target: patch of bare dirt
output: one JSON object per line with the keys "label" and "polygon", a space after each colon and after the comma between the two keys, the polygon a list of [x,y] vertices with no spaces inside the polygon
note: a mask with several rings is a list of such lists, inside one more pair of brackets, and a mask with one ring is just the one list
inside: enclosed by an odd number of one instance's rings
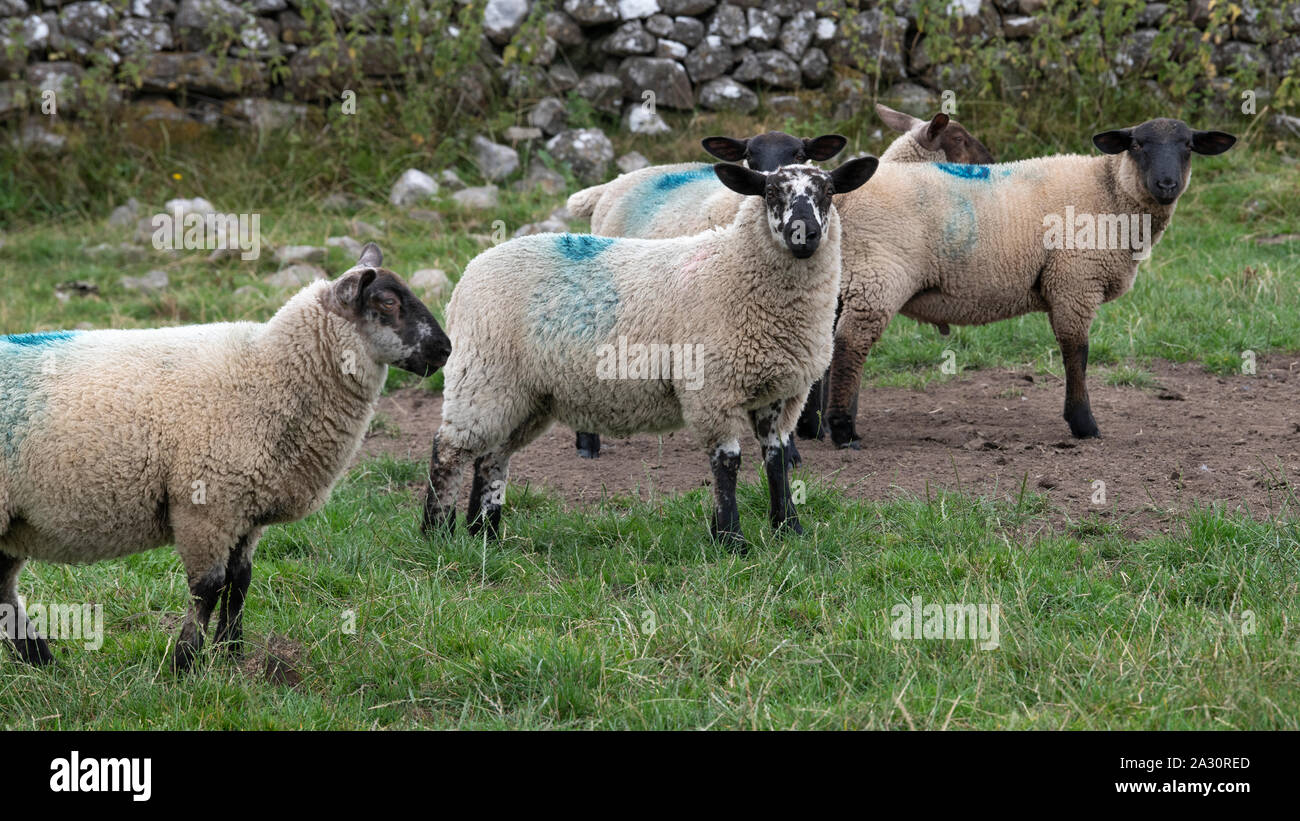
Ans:
{"label": "patch of bare dirt", "polygon": [[[1092,515],[1114,520],[1131,535],[1168,531],[1172,514],[1216,501],[1258,516],[1277,515],[1292,501],[1292,477],[1300,473],[1300,359],[1277,356],[1259,361],[1256,375],[1218,376],[1192,364],[1158,362],[1149,367],[1159,386],[1149,389],[1107,385],[1100,371],[1090,379],[1091,404],[1103,438],[1076,441],[1060,415],[1065,391],[1060,379],[1007,370],[974,371],[923,389],[867,388],[861,394],[856,428],[865,440],[861,451],[839,450],[827,442],[799,441],[803,475],[822,478],[856,497],[883,499],[897,493],[944,489],[979,496],[1014,498],[1024,486],[1049,498],[1054,524],[1062,526]],[[573,431],[558,424],[511,460],[511,483],[545,486],[577,507],[614,495],[648,496],[680,492],[711,483],[707,457],[687,433],[612,439],[604,439],[599,460],[577,458]],[[383,453],[425,461],[440,420],[441,398],[411,388],[381,399],[379,410],[400,433],[381,432],[366,441],[360,459]],[[753,479],[759,463],[756,441],[742,442],[745,478]],[[1099,481],[1104,483],[1104,505],[1098,500]]]}
{"label": "patch of bare dirt", "polygon": [[281,635],[272,633],[267,636],[264,643],[245,640],[245,655],[241,663],[241,668],[246,675],[253,678],[260,678],[273,685],[280,686],[297,687],[301,682],[303,677],[299,669],[305,654],[303,646],[299,643]]}

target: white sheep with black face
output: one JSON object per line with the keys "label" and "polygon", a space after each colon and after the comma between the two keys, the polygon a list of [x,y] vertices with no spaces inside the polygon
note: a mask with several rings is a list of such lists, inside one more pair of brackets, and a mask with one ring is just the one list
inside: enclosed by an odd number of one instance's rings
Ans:
{"label": "white sheep with black face", "polygon": [[[708,163],[686,163],[641,169],[604,184],[583,189],[570,197],[566,206],[574,216],[591,218],[591,233],[606,236],[661,238],[689,236],[733,221],[744,198],[720,183]],[[880,157],[881,162],[927,162],[942,160],[954,163],[988,163],[994,160],[987,148],[960,124],[939,112],[927,122],[878,104],[877,111],[887,126],[901,134]],[[845,137],[833,134],[805,140],[777,131],[742,140],[724,137],[706,137],[701,144],[710,154],[730,162],[744,162],[755,170],[770,171],[788,165],[832,158],[848,143]],[[600,436],[581,430],[576,437],[578,456],[595,459],[600,453]],[[792,464],[799,464],[799,455],[792,438],[786,448]],[[801,430],[801,435],[815,435],[818,416],[813,416],[813,432]]]}
{"label": "white sheep with black face", "polygon": [[[452,529],[465,467],[475,464],[468,516],[471,530],[497,532],[510,456],[558,420],[577,429],[619,435],[687,428],[708,452],[715,477],[716,504],[711,533],[719,540],[743,544],[735,495],[741,437],[747,429],[761,440],[770,493],[772,527],[800,532],[790,495],[784,448],[810,385],[829,361],[840,269],[840,224],[831,200],[864,184],[878,163],[871,157],[850,161],[830,173],[809,165],[788,166],[768,174],[722,163],[712,169],[722,183],[745,200],[730,226],[676,239],[619,239],[589,235],[546,234],[517,238],[480,254],[466,268],[446,312],[453,351],[446,365],[442,424],[435,439],[423,523],[424,530]],[[684,354],[656,373],[602,368],[610,352],[633,345],[692,352],[693,369],[686,370]]]}
{"label": "white sheep with black face", "polygon": [[[841,295],[843,309],[837,325],[826,420],[836,445],[857,448],[859,440],[854,424],[856,399],[866,356],[896,313],[939,326],[984,324],[1037,311],[1047,312],[1062,354],[1066,377],[1065,418],[1074,437],[1099,436],[1085,388],[1089,330],[1099,306],[1129,291],[1141,262],[1161,237],[1188,182],[1191,154],[1216,155],[1229,149],[1237,138],[1223,132],[1194,130],[1179,120],[1160,118],[1130,128],[1101,132],[1092,139],[1103,156],[1050,156],[997,165],[883,164],[867,188],[838,202],[845,233]],[[1055,243],[1052,229],[1068,220],[1090,226],[1088,243]],[[816,429],[819,391],[813,392],[800,425]],[[1094,241],[1104,229],[1110,242]]]}
{"label": "white sheep with black face", "polygon": [[116,330],[0,336],[0,605],[7,638],[24,660],[39,665],[53,660],[47,641],[32,629],[16,587],[27,560],[88,564],[174,543],[186,569],[192,600],[172,658],[176,669],[188,668],[202,644],[209,619],[221,599],[217,639],[237,650],[242,632],[242,608],[251,578],[253,551],[266,525],[298,520],[321,508],[362,441],[390,365],[428,376],[445,362],[450,345],[434,317],[395,274],[383,268],[379,249],[371,242],[354,267],[333,282],[320,280],[302,289],[266,323],[226,323],[151,330]]}

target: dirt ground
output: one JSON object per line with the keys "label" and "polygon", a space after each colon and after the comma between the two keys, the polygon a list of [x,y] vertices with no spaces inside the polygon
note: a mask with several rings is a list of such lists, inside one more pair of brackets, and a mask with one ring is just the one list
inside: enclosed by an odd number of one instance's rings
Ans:
{"label": "dirt ground", "polygon": [[[980,496],[1016,498],[1022,485],[1049,498],[1053,524],[1061,528],[1094,514],[1135,536],[1170,530],[1172,513],[1214,501],[1259,517],[1278,514],[1292,502],[1291,476],[1300,474],[1300,356],[1261,358],[1255,375],[1217,376],[1193,364],[1153,363],[1157,387],[1108,386],[1100,372],[1090,378],[1091,403],[1103,438],[1074,440],[1061,416],[1065,388],[1059,379],[1006,370],[973,371],[923,389],[869,388],[861,393],[857,429],[865,441],[860,451],[838,450],[827,442],[800,441],[803,476],[823,477],[854,497],[884,499],[903,491],[924,495],[927,486]],[[712,483],[707,457],[685,431],[656,436],[604,439],[599,460],[578,459],[571,429],[558,424],[511,460],[511,483],[548,487],[577,507],[608,496],[676,493]],[[411,388],[383,398],[378,409],[389,423],[366,440],[361,458],[383,453],[424,460],[441,417],[441,398]],[[760,464],[755,440],[742,441],[742,478],[755,480]],[[1104,482],[1104,504],[1096,503],[1097,480]]]}

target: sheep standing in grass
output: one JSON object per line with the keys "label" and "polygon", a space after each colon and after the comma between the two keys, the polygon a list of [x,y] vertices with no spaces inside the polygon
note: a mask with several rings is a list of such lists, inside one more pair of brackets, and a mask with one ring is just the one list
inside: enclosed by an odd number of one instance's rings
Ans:
{"label": "sheep standing in grass", "polygon": [[827,417],[833,441],[841,447],[857,447],[856,400],[865,358],[896,312],[937,326],[984,324],[1036,311],[1046,311],[1063,357],[1066,376],[1065,418],[1074,437],[1099,436],[1086,389],[1089,329],[1099,306],[1129,291],[1139,264],[1162,235],[1190,178],[1190,154],[1218,155],[1232,146],[1236,138],[1223,132],[1194,130],[1176,119],[1154,119],[1132,128],[1102,132],[1092,139],[1104,156],[1052,156],[999,165],[883,164],[868,189],[839,203],[846,239],[843,253],[842,312],[836,328]]}
{"label": "sheep standing in grass", "polygon": [[[453,350],[445,371],[443,419],[433,446],[423,530],[454,529],[455,506],[467,464],[474,464],[468,516],[471,532],[498,532],[510,456],[558,420],[579,429],[622,435],[687,427],[709,454],[715,480],[716,501],[711,532],[716,539],[743,545],[735,496],[742,433],[749,428],[761,441],[769,488],[771,525],[778,530],[802,531],[791,500],[784,448],[810,385],[829,359],[840,267],[840,224],[831,199],[858,188],[875,172],[876,158],[861,158],[828,173],[810,165],[793,165],[768,174],[721,163],[713,169],[722,183],[746,197],[731,225],[691,237],[657,240],[545,234],[515,239],[482,253],[468,264],[446,312]],[[615,354],[642,345],[639,359]],[[660,358],[644,358],[647,346],[658,346]]]}
{"label": "sheep standing in grass", "polygon": [[216,638],[238,649],[254,548],[265,526],[301,519],[321,507],[363,438],[390,364],[425,376],[434,372],[449,355],[449,342],[432,315],[395,274],[382,268],[379,248],[370,243],[355,266],[334,282],[318,281],[298,292],[268,323],[230,323],[151,330],[115,330],[0,337],[0,600],[13,614],[9,639],[22,659],[37,665],[53,660],[47,642],[31,628],[17,591],[17,578],[27,559],[85,564],[175,543],[185,567],[192,600],[172,658],[176,669],[188,668],[202,644],[210,615],[221,599]]}
{"label": "sheep standing in grass", "polygon": [[[722,185],[707,163],[685,163],[641,169],[602,185],[581,190],[570,197],[566,206],[576,216],[590,216],[592,234],[623,237],[664,238],[687,236],[732,222],[745,198]],[[881,156],[881,162],[921,162],[941,160],[957,163],[988,163],[993,159],[987,148],[947,114],[938,113],[928,122],[877,104],[877,110],[885,124],[901,134]],[[734,162],[747,161],[750,168],[771,172],[781,166],[833,157],[848,141],[840,135],[825,135],[809,141],[776,131],[743,140],[714,136],[701,141],[705,150],[721,159]],[[577,432],[577,453],[584,458],[597,458],[601,446],[598,434]],[[800,462],[794,439],[787,443],[787,454],[793,465]],[[820,419],[821,395],[818,391],[816,412],[805,418]],[[807,439],[816,434],[800,431]]]}

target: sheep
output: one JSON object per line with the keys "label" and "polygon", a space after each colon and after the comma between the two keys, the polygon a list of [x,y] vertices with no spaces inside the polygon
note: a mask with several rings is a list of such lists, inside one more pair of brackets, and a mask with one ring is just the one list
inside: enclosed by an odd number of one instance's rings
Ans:
{"label": "sheep", "polygon": [[[687,163],[647,168],[621,176],[611,182],[581,190],[570,197],[566,205],[574,216],[591,216],[591,233],[609,236],[664,238],[690,235],[732,222],[744,198],[720,184],[707,163]],[[877,103],[877,111],[887,126],[901,133],[881,157],[879,161],[918,162],[941,160],[958,163],[989,163],[994,159],[988,149],[962,126],[941,112],[927,122]],[[746,160],[751,168],[764,172],[808,159],[823,160],[835,156],[848,141],[840,134],[803,140],[778,131],[743,140],[712,136],[701,141],[705,151],[731,163]],[[594,433],[578,431],[575,444],[580,458],[598,458],[601,439]],[[787,454],[793,465],[801,461],[793,438],[787,445]]]}
{"label": "sheep", "polygon": [[558,420],[579,429],[622,435],[687,428],[708,452],[715,480],[715,507],[710,531],[714,539],[743,550],[735,492],[740,459],[739,437],[747,425],[760,440],[769,487],[769,521],[777,532],[802,532],[790,495],[784,448],[810,385],[829,360],[840,264],[840,224],[830,199],[862,186],[874,171],[878,160],[867,156],[827,172],[810,165],[791,165],[768,174],[725,163],[713,167],[719,181],[746,199],[732,224],[691,237],[658,240],[547,233],[511,240],[481,254],[469,262],[446,312],[453,351],[446,365],[442,422],[433,444],[422,531],[452,530],[465,465],[474,463],[468,515],[470,533],[497,536],[510,457]]}
{"label": "sheep", "polygon": [[[1089,331],[1098,307],[1127,293],[1135,279],[1138,263],[1161,237],[1190,176],[1190,153],[1213,155],[1229,150],[1237,138],[1224,132],[1194,130],[1179,120],[1160,118],[1133,127],[1098,133],[1092,140],[1103,156],[1052,156],[999,165],[883,164],[867,189],[838,203],[847,240],[843,249],[842,312],[836,327],[826,422],[837,447],[860,447],[854,424],[857,394],[866,355],[896,313],[939,326],[984,324],[1036,311],[1047,312],[1062,355],[1066,376],[1065,420],[1075,438],[1099,436],[1086,388]],[[819,388],[814,387],[804,413],[815,415]]]}
{"label": "sheep", "polygon": [[20,658],[36,666],[54,661],[46,639],[35,632],[18,595],[17,579],[27,560],[88,564],[174,543],[186,570],[191,601],[171,659],[177,672],[189,668],[202,646],[211,613],[221,599],[216,639],[237,655],[242,640],[242,609],[252,575],[251,562],[257,541],[267,525],[296,521],[321,508],[362,441],[390,364],[424,376],[438,370],[450,352],[449,341],[435,319],[395,273],[383,268],[380,248],[369,242],[356,265],[334,281],[319,280],[298,292],[266,323],[237,322],[163,329],[66,332],[0,337],[0,600],[11,614],[7,638]]}
{"label": "sheep", "polygon": [[894,140],[880,157],[880,162],[934,162],[943,161],[960,164],[990,164],[995,160],[988,148],[959,123],[942,111],[926,121],[877,103],[876,111],[886,125],[903,136]]}

